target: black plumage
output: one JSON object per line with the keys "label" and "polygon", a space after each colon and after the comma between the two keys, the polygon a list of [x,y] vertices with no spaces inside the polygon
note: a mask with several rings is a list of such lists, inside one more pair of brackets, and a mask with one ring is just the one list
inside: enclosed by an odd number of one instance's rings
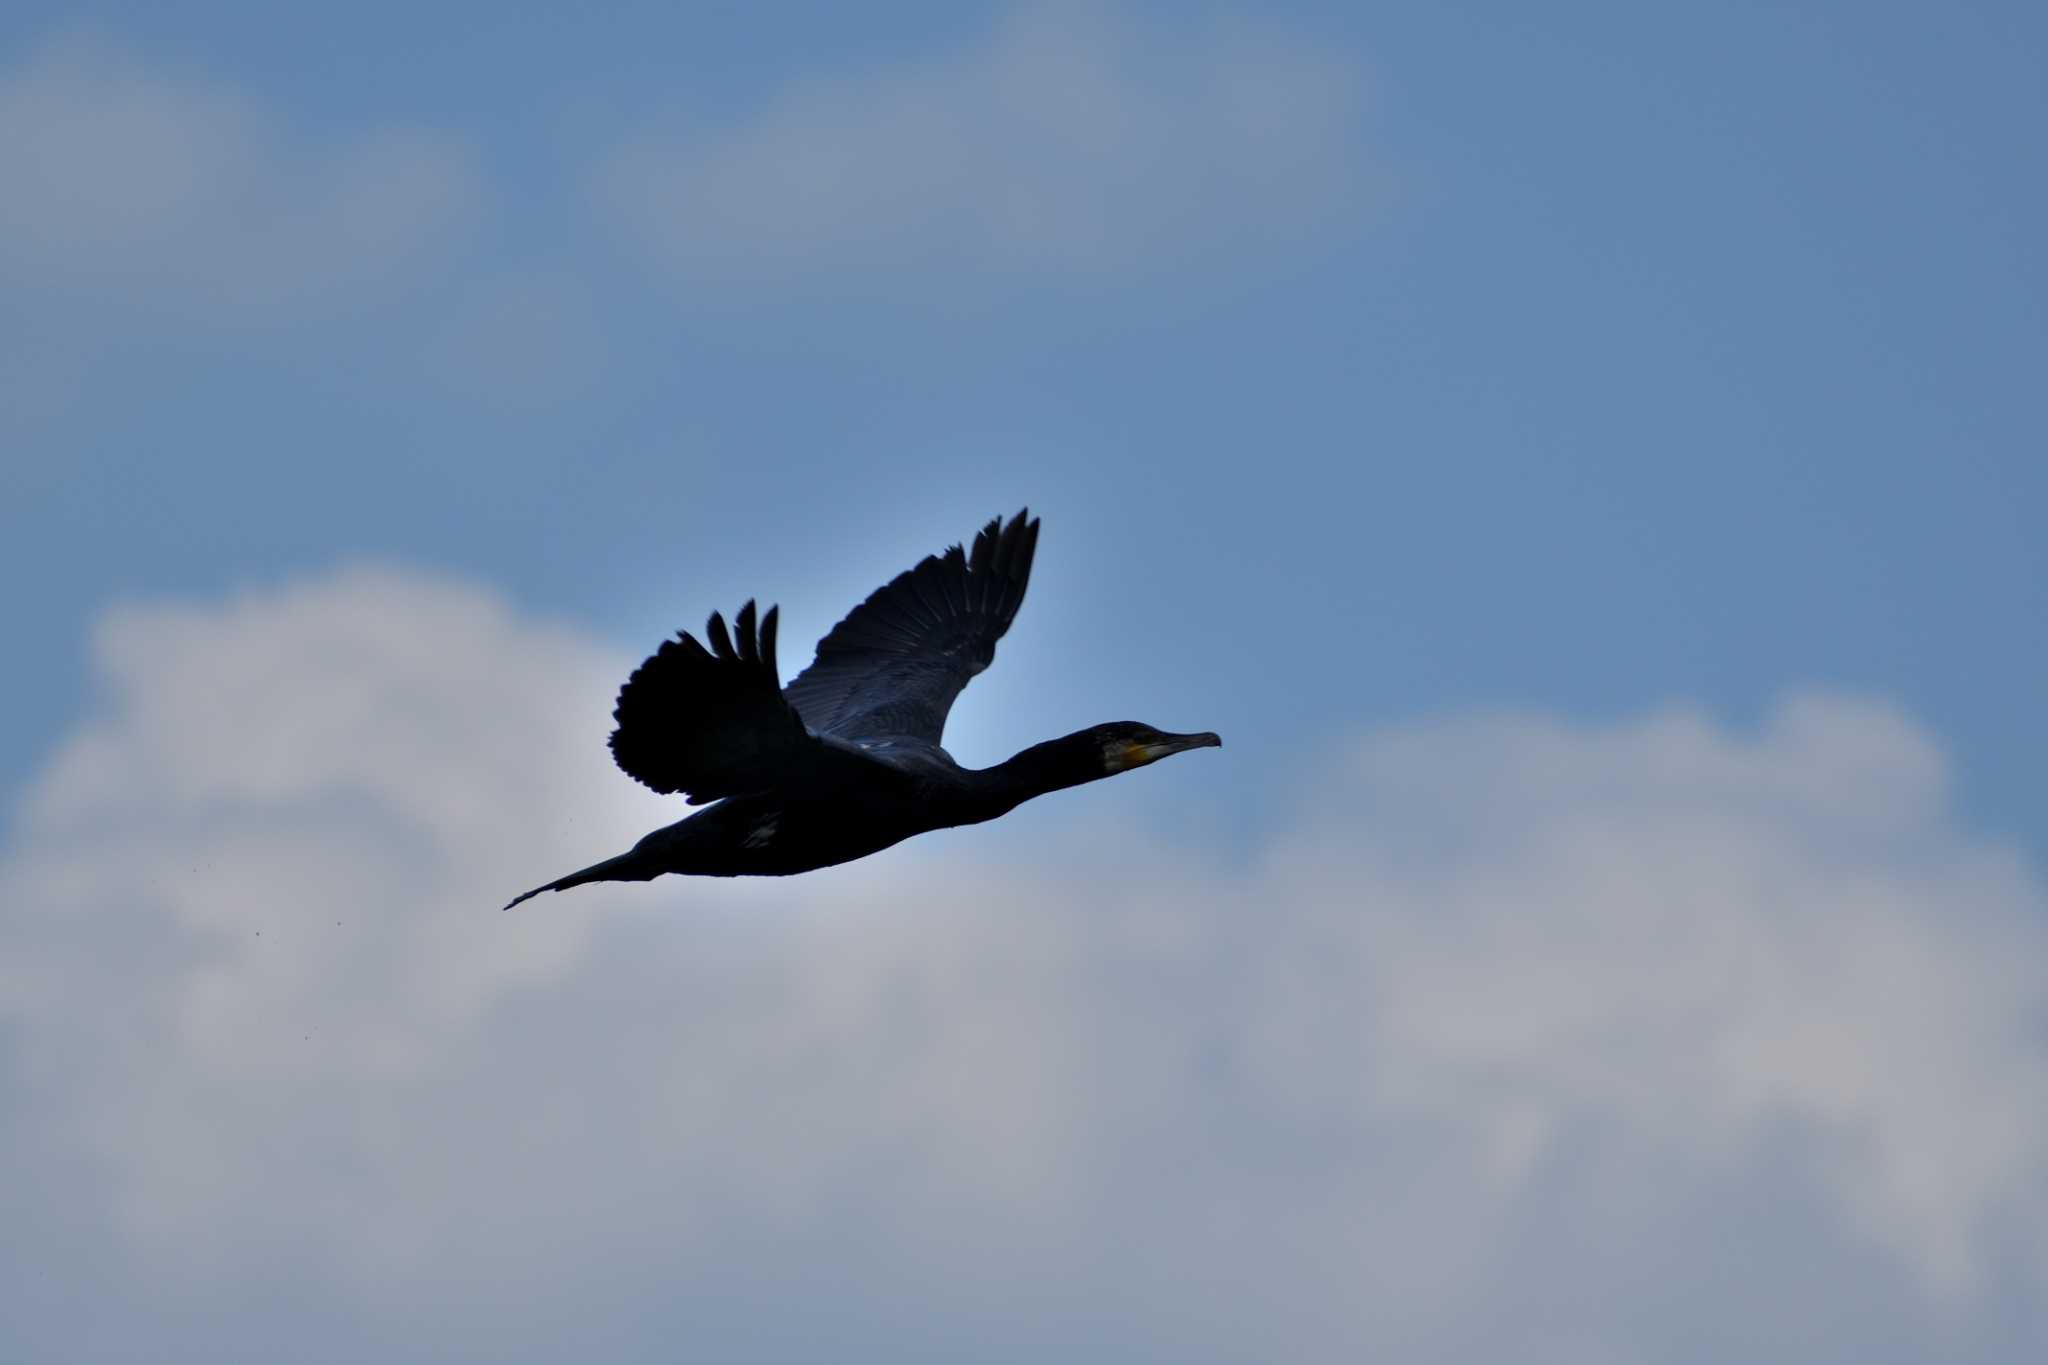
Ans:
{"label": "black plumage", "polygon": [[946,718],[962,688],[988,666],[1025,597],[1040,527],[1026,512],[987,523],[968,550],[958,545],[926,559],[880,588],[827,634],[810,666],[783,689],[776,658],[777,608],[760,615],[751,600],[728,623],[713,612],[702,642],[686,631],[661,645],[620,689],[610,747],[622,770],[659,793],[684,793],[691,804],[718,804],[643,838],[633,850],[516,897],[603,880],[647,880],[667,872],[707,875],[787,875],[862,857],[917,833],[992,819],[1036,795],[1114,774],[1190,748],[1221,744],[1213,733],[1170,734],[1130,721],[1097,726],[1029,748],[988,770],[963,769],[940,745]]}
{"label": "black plumage", "polygon": [[976,536],[971,556],[959,546],[929,557],[872,594],[821,640],[814,662],[789,685],[785,694],[816,732],[846,736],[901,735],[939,744],[949,708],[968,682],[992,663],[997,643],[1007,631],[1025,595],[1041,523],[1021,513],[1005,526],[993,520]]}

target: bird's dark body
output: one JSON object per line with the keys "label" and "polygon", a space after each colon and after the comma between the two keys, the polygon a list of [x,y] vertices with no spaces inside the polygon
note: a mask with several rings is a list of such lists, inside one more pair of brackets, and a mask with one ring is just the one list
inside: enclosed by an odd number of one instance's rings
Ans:
{"label": "bird's dark body", "polygon": [[731,798],[644,837],[632,852],[657,872],[720,876],[791,875],[856,860],[919,834],[992,818],[1010,807],[977,797],[970,775],[938,749],[929,754],[899,751],[887,764],[901,775],[901,782],[878,782],[858,790],[827,791],[801,797],[767,794]]}
{"label": "bird's dark body", "polygon": [[719,876],[787,876],[854,861],[923,831],[907,811],[890,812],[881,820],[852,801],[796,800],[765,796],[730,799],[673,825],[652,832],[635,845],[633,856],[651,876],[666,873]]}
{"label": "bird's dark body", "polygon": [[630,850],[517,897],[599,881],[649,880],[660,875],[785,876],[856,860],[923,832],[992,820],[1037,795],[1098,779],[1189,748],[1221,744],[1214,734],[1171,735],[1131,721],[1098,726],[1034,746],[987,770],[962,768],[940,745],[945,719],[958,692],[990,662],[1025,593],[1039,525],[1022,512],[1007,524],[994,520],[976,537],[971,556],[960,547],[929,557],[873,594],[821,641],[814,663],[784,688],[775,661],[777,611],[758,615],[749,601],[728,625],[714,612],[707,625],[708,648],[686,632],[665,643],[621,689],[611,746],[619,767],[654,790],[716,805],[644,837]]}

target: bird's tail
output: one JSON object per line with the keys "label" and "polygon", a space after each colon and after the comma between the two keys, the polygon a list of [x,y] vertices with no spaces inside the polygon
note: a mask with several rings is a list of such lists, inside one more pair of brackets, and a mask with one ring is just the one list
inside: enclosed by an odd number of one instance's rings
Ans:
{"label": "bird's tail", "polygon": [[649,867],[636,849],[593,865],[519,895],[502,908],[508,910],[520,903],[544,892],[559,891],[596,881],[645,881],[659,875],[661,869]]}

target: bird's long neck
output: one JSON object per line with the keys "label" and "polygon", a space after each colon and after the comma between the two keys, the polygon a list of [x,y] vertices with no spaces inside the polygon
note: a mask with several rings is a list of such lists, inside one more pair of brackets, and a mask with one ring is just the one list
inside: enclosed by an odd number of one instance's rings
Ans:
{"label": "bird's long neck", "polygon": [[1101,763],[1100,750],[1084,731],[1028,747],[1002,763],[972,773],[981,805],[987,808],[979,819],[991,819],[1034,797],[1095,780],[1107,775]]}

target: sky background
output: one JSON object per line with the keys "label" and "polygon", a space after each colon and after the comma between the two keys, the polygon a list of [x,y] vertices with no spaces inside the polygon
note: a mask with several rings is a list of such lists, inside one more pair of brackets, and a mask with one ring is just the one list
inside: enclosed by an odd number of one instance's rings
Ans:
{"label": "sky background", "polygon": [[[470,7],[11,4],[0,19],[0,557],[10,656],[0,757],[0,1141],[5,1143],[0,1353],[11,1359],[1198,1359],[2014,1361],[2048,1350],[2048,802],[2048,547],[2046,22],[2035,6],[619,5],[573,16]],[[1222,732],[1227,745],[794,882],[656,882],[495,907],[682,814],[610,770],[603,744],[617,682],[665,634],[753,596],[782,603],[784,674],[847,608],[899,569],[1027,502],[1046,526],[1028,604],[946,735],[969,764],[1108,718]]]}

